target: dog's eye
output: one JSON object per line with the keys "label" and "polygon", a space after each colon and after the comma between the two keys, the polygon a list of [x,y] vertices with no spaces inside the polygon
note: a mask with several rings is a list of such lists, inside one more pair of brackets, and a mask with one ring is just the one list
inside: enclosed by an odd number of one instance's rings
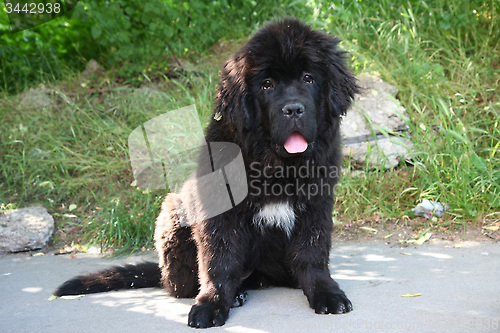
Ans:
{"label": "dog's eye", "polygon": [[313,83],[314,81],[313,77],[311,75],[307,74],[305,76],[304,74],[303,81],[306,83]]}
{"label": "dog's eye", "polygon": [[274,86],[273,82],[269,79],[268,79],[264,81],[262,85],[262,88],[265,90],[269,89],[274,87]]}

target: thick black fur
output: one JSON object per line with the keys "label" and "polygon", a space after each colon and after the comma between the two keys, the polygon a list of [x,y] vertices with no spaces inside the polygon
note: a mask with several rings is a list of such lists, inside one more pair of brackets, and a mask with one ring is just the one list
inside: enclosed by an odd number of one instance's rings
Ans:
{"label": "thick black fur", "polygon": [[160,286],[160,271],[157,263],[149,262],[135,265],[128,265],[121,267],[116,267],[92,274],[79,276],[65,282],[54,292],[54,296],[74,295],[95,293],[104,292],[115,290],[128,289],[144,288],[156,286]]}
{"label": "thick black fur", "polygon": [[[155,232],[156,247],[160,258],[161,285],[174,297],[197,297],[189,315],[188,326],[200,328],[223,325],[228,317],[229,310],[244,288],[275,285],[301,288],[316,313],[344,313],[352,310],[351,303],[330,275],[328,265],[332,228],[333,190],[338,181],[342,157],[340,143],[340,121],[358,90],[355,79],[346,67],[345,52],[337,48],[339,40],[325,33],[313,30],[293,18],[269,24],[252,37],[226,64],[221,73],[222,80],[216,100],[214,118],[207,127],[206,142],[230,142],[239,145],[247,170],[249,195],[234,208],[218,216],[200,221],[186,220],[186,216],[195,216],[203,205],[198,199],[196,183],[184,186],[178,194],[169,193],[162,206]],[[146,285],[128,277],[125,283],[114,281],[120,274],[107,272],[78,278],[64,284],[55,294],[86,293]],[[256,223],[254,217],[268,204],[282,205],[293,211],[294,219],[286,226],[269,223]],[[288,153],[283,146],[292,132],[300,132],[308,143],[307,150],[296,154]],[[147,268],[150,287],[159,282],[160,276],[149,265],[123,268],[142,278],[141,268]],[[282,174],[285,170],[309,170],[303,174]],[[279,193],[268,191],[274,187],[288,190]],[[99,286],[103,278],[110,275],[111,279],[105,281],[107,286]],[[316,193],[307,189],[323,189]]]}

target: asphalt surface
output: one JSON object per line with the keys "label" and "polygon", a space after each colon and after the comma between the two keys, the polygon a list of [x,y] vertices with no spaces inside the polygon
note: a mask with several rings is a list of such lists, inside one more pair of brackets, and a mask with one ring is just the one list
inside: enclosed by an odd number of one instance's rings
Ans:
{"label": "asphalt surface", "polygon": [[[331,273],[353,303],[354,311],[343,315],[318,315],[310,308],[302,291],[284,288],[273,288],[251,291],[243,307],[232,309],[228,321],[223,327],[209,329],[231,332],[465,332],[500,332],[500,244],[486,243],[461,243],[459,248],[447,243],[425,244],[419,247],[405,247],[376,243],[360,244],[336,244],[331,253]],[[60,299],[49,301],[52,291],[61,283],[75,275],[95,271],[113,265],[157,259],[154,253],[111,259],[92,254],[79,254],[74,258],[66,256],[18,254],[0,256],[0,332],[194,332],[187,325],[187,315],[194,300],[172,298],[160,289],[147,289],[96,294],[70,300]],[[422,294],[415,297],[401,297],[410,294]]]}

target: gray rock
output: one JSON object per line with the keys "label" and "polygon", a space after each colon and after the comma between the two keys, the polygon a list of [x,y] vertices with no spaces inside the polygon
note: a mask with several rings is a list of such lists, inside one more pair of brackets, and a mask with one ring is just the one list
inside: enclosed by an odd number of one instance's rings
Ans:
{"label": "gray rock", "polygon": [[402,159],[406,159],[410,158],[409,151],[413,146],[412,143],[408,138],[393,136],[387,137],[383,135],[378,135],[372,140],[365,140],[358,142],[354,142],[344,146],[343,150],[344,156],[351,156],[351,165],[356,168],[363,169],[367,162],[369,166],[375,166],[386,169],[391,169],[398,165]]}
{"label": "gray rock", "polygon": [[21,94],[20,106],[24,108],[44,108],[49,107],[52,103],[52,90],[48,88],[45,85],[41,84],[39,86],[30,88],[29,90],[25,91]]}
{"label": "gray rock", "polygon": [[0,252],[16,252],[34,250],[44,248],[47,244],[53,233],[54,229],[54,222],[53,218],[44,207],[33,206],[12,211],[0,214]]}
{"label": "gray rock", "polygon": [[408,158],[408,151],[412,149],[412,142],[400,133],[407,131],[408,127],[403,120],[406,115],[406,111],[400,104],[396,97],[398,89],[373,75],[363,74],[358,76],[359,84],[362,88],[362,93],[356,97],[354,104],[342,121],[341,132],[343,139],[343,147],[344,155],[350,156],[353,166],[362,167],[367,163],[371,166],[383,168],[393,168],[403,159]]}
{"label": "gray rock", "polygon": [[96,60],[92,59],[90,60],[89,60],[83,72],[82,73],[82,77],[84,78],[88,78],[92,75],[98,75],[103,74],[105,70]]}

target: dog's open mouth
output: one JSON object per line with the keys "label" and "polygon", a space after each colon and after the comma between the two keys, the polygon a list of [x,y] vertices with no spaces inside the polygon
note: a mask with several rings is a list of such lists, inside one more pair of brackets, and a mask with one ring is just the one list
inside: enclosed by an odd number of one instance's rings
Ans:
{"label": "dog's open mouth", "polygon": [[302,134],[298,132],[293,132],[288,138],[285,143],[284,146],[285,150],[290,154],[293,154],[302,153],[307,150],[308,146],[308,144],[306,140]]}

